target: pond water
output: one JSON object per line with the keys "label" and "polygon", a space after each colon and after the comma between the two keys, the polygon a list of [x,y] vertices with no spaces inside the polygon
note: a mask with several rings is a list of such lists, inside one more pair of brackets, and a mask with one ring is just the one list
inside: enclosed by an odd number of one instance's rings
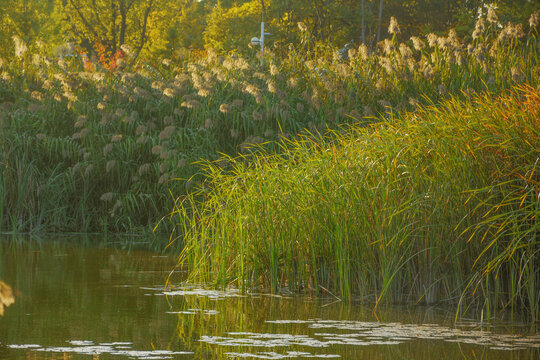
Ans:
{"label": "pond water", "polygon": [[528,325],[515,319],[511,322],[499,320],[487,326],[470,319],[461,319],[455,328],[453,308],[397,307],[383,309],[375,315],[370,308],[356,303],[343,303],[331,298],[312,298],[304,296],[278,296],[266,294],[243,295],[234,289],[214,291],[198,286],[179,286],[184,275],[181,271],[171,272],[175,265],[175,257],[159,251],[148,251],[143,240],[128,246],[127,240],[94,241],[87,238],[40,239],[0,238],[0,280],[11,288],[16,301],[4,309],[4,314],[0,319],[0,359],[233,359],[248,358],[281,359],[329,358],[360,359],[540,359],[540,335],[537,326]]}

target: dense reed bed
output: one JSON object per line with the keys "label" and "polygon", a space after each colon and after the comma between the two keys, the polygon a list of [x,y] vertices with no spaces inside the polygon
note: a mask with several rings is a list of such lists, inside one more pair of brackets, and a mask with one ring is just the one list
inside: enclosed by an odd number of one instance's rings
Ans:
{"label": "dense reed bed", "polygon": [[203,165],[208,180],[200,190],[183,199],[177,206],[178,219],[184,225],[186,246],[180,260],[190,268],[192,280],[249,288],[263,286],[279,291],[285,288],[292,291],[307,290],[343,297],[359,296],[378,305],[380,301],[433,303],[443,301],[458,304],[463,311],[472,305],[481,307],[489,318],[502,309],[526,309],[534,321],[539,319],[540,287],[539,193],[540,93],[531,87],[520,87],[508,94],[494,98],[486,95],[467,100],[451,99],[390,121],[369,125],[361,122],[322,136],[307,136],[283,142],[286,150],[279,154],[258,150],[248,155],[229,159],[230,167],[208,162]]}
{"label": "dense reed bed", "polygon": [[[127,58],[112,73],[96,64],[83,64],[78,57],[55,61],[26,49],[39,47],[17,39],[13,61],[0,60],[0,229],[4,231],[150,231],[158,220],[174,206],[174,198],[184,194],[204,179],[196,162],[201,159],[214,160],[222,154],[246,153],[249,144],[260,144],[279,152],[277,141],[308,131],[315,133],[337,128],[344,123],[384,121],[396,114],[415,110],[419,104],[434,104],[451,96],[464,99],[483,92],[498,94],[517,84],[526,83],[537,88],[540,78],[538,62],[537,16],[526,26],[509,24],[502,29],[480,18],[473,36],[452,31],[442,37],[431,33],[425,38],[401,39],[395,21],[390,29],[392,36],[372,51],[363,46],[345,52],[327,48],[305,53],[292,45],[285,57],[279,58],[270,52],[247,59],[235,54],[221,56],[210,50],[201,58],[183,50],[175,59],[166,59],[159,63],[141,63],[138,67],[128,69],[129,49],[125,48]],[[168,232],[175,225],[165,220],[161,229]]]}

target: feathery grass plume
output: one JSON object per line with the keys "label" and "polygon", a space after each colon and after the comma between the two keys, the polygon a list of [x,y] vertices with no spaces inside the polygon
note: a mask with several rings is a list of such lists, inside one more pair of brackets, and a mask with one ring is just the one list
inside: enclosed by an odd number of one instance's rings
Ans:
{"label": "feathery grass plume", "polygon": [[175,90],[171,88],[165,88],[163,91],[163,95],[170,98],[173,98],[177,96],[177,94]]}
{"label": "feathery grass plume", "polygon": [[529,19],[529,26],[531,29],[536,28],[537,25],[538,27],[539,19],[539,13],[538,11],[534,11],[536,12],[532,13]]}
{"label": "feathery grass plume", "polygon": [[254,121],[261,121],[263,120],[263,116],[259,111],[255,110],[254,109],[251,115],[251,116]]}
{"label": "feathery grass plume", "polygon": [[143,145],[147,143],[149,139],[147,136],[142,135],[138,137],[136,141],[136,144],[141,145]]}
{"label": "feathery grass plume", "polygon": [[126,111],[124,109],[120,108],[115,111],[114,116],[119,119],[125,116],[126,115]]}
{"label": "feathery grass plume", "polygon": [[422,51],[425,47],[425,44],[419,37],[415,36],[411,36],[410,40],[412,41],[414,49],[418,51]]}
{"label": "feathery grass plume", "polygon": [[24,40],[23,40],[18,36],[16,35],[12,37],[15,47],[15,56],[20,59],[24,56],[28,49],[27,45]]}
{"label": "feathery grass plume", "polygon": [[396,34],[400,33],[400,30],[399,25],[396,18],[393,16],[391,16],[390,23],[388,29],[388,33],[391,34]]}
{"label": "feathery grass plume", "polygon": [[485,24],[484,17],[483,19],[482,17],[478,19],[475,25],[475,28],[472,34],[473,41],[479,38],[483,35],[485,28]]}
{"label": "feathery grass plume", "polygon": [[35,53],[35,54],[32,55],[32,63],[35,67],[39,67],[41,65],[42,61],[42,59],[40,55]]}
{"label": "feathery grass plume", "polygon": [[103,81],[105,80],[106,76],[106,74],[102,72],[96,72],[94,73],[93,74],[93,79],[98,82]]}
{"label": "feathery grass plume", "polygon": [[413,53],[409,46],[408,46],[404,43],[400,43],[399,47],[399,51],[403,59],[407,60],[413,57]]}
{"label": "feathery grass plume", "polygon": [[166,140],[170,138],[173,133],[174,135],[176,128],[174,125],[170,125],[166,127],[165,128],[164,130],[160,132],[159,137],[160,140]]}
{"label": "feathery grass plume", "polygon": [[268,91],[271,93],[277,93],[278,89],[274,81],[269,80],[267,83]]}
{"label": "feathery grass plume", "polygon": [[438,43],[438,37],[437,35],[433,33],[429,33],[426,37],[428,42],[429,47],[433,47],[437,45]]}
{"label": "feathery grass plume", "polygon": [[31,98],[38,101],[42,101],[43,99],[43,94],[41,92],[37,91],[32,91],[31,94]]}
{"label": "feathery grass plume", "polygon": [[298,79],[294,77],[290,77],[287,81],[287,86],[290,88],[296,88],[298,85]]}
{"label": "feathery grass plume", "polygon": [[35,113],[44,111],[46,109],[45,105],[33,103],[32,103],[28,105],[27,110],[30,113]]}
{"label": "feathery grass plume", "polygon": [[230,132],[230,136],[234,139],[238,138],[240,133],[239,130],[235,129],[231,129]]}
{"label": "feathery grass plume", "polygon": [[213,127],[214,124],[212,119],[210,118],[206,118],[204,123],[204,127],[205,129],[209,129]]}
{"label": "feathery grass plume", "polygon": [[383,41],[379,43],[379,45],[382,49],[384,51],[385,55],[390,56],[395,50],[396,49],[393,41],[389,39],[384,39]]}
{"label": "feathery grass plume", "polygon": [[82,168],[82,164],[79,162],[73,166],[71,170],[71,174],[74,176],[80,173]]}
{"label": "feathery grass plume", "polygon": [[151,167],[151,164],[147,163],[146,163],[142,165],[138,168],[138,173],[141,177],[147,173],[148,173]]}
{"label": "feathery grass plume", "polygon": [[73,134],[72,137],[73,140],[83,139],[84,138],[88,135],[89,131],[89,129],[88,128],[84,128],[80,130],[80,131]]}
{"label": "feathery grass plume", "polygon": [[87,116],[83,115],[79,115],[76,122],[75,121],[74,127],[77,128],[83,128],[87,121]]}
{"label": "feathery grass plume", "polygon": [[498,17],[495,11],[495,7],[492,5],[488,5],[488,9],[486,19],[489,22],[493,24],[497,24],[498,22]]}
{"label": "feathery grass plume", "polygon": [[190,109],[196,109],[200,107],[201,106],[200,102],[194,99],[190,99],[192,100],[183,101],[181,104],[181,107],[184,107]]}
{"label": "feathery grass plume", "polygon": [[237,108],[238,109],[243,107],[244,105],[244,101],[241,99],[236,99],[232,101],[232,106],[233,108]]}
{"label": "feathery grass plume", "polygon": [[363,60],[365,60],[369,59],[369,50],[366,44],[361,44],[358,49],[358,52]]}
{"label": "feathery grass plume", "polygon": [[106,172],[109,172],[114,169],[116,165],[116,161],[114,160],[109,160],[106,164]]}
{"label": "feathery grass plume", "polygon": [[117,200],[114,205],[111,211],[111,216],[113,216],[116,212],[116,211],[122,207],[122,202],[119,200]]}
{"label": "feathery grass plume", "polygon": [[168,160],[170,158],[171,154],[172,153],[164,149],[160,153],[160,159],[164,160]]}
{"label": "feathery grass plume", "polygon": [[152,81],[152,85],[150,87],[155,90],[163,91],[165,88],[165,84],[161,81],[155,80],[157,81]]}
{"label": "feathery grass plume", "polygon": [[37,135],[36,133],[36,138],[41,141],[42,141],[46,139],[46,135],[42,133],[38,133]]}
{"label": "feathery grass plume", "polygon": [[147,100],[151,98],[150,93],[146,90],[138,86],[133,89],[133,93],[142,99]]}
{"label": "feathery grass plume", "polygon": [[160,168],[160,173],[165,173],[168,169],[168,163],[166,162],[162,162],[160,165],[159,170]]}
{"label": "feathery grass plume", "polygon": [[160,145],[154,145],[151,150],[151,153],[155,155],[160,155],[165,149]]}
{"label": "feathery grass plume", "polygon": [[239,70],[245,70],[249,69],[249,63],[244,59],[240,57],[236,59],[234,63],[234,67]]}
{"label": "feathery grass plume", "polygon": [[179,117],[181,117],[183,114],[184,113],[182,109],[178,108],[175,108],[173,112],[174,114],[175,115]]}
{"label": "feathery grass plume", "polygon": [[240,145],[240,149],[241,153],[245,153],[251,148],[256,145],[261,144],[264,142],[264,138],[256,136],[248,136]]}
{"label": "feathery grass plume", "polygon": [[113,144],[111,144],[109,143],[104,146],[102,151],[104,156],[107,156],[113,149]]}
{"label": "feathery grass plume", "polygon": [[443,96],[447,94],[447,90],[444,84],[439,84],[437,88],[439,95]]}
{"label": "feathery grass plume", "polygon": [[121,134],[116,134],[111,137],[111,143],[114,143],[121,142],[123,138],[123,135]]}
{"label": "feathery grass plume", "polygon": [[222,103],[219,108],[219,111],[224,114],[226,114],[230,113],[232,109],[230,105],[226,103]]}
{"label": "feathery grass plume", "polygon": [[208,97],[212,95],[212,91],[210,89],[206,88],[200,88],[197,94],[202,97]]}
{"label": "feathery grass plume", "polygon": [[511,68],[511,77],[513,81],[518,82],[522,81],[523,75],[522,71],[521,71],[520,67],[516,66],[515,66]]}
{"label": "feathery grass plume", "polygon": [[93,171],[94,167],[94,165],[93,164],[89,164],[85,169],[84,173],[84,177],[86,180]]}
{"label": "feathery grass plume", "polygon": [[163,124],[166,125],[170,125],[174,123],[174,118],[171,116],[165,116],[163,119]]}
{"label": "feathery grass plume", "polygon": [[307,27],[304,22],[298,22],[297,25],[300,31],[302,32],[306,32],[308,30]]}
{"label": "feathery grass plume", "polygon": [[100,200],[104,202],[109,202],[113,199],[114,195],[112,192],[108,192],[101,195]]}
{"label": "feathery grass plume", "polygon": [[133,50],[131,46],[127,44],[122,44],[121,46],[120,44],[120,49],[127,55],[129,56],[133,54]]}
{"label": "feathery grass plume", "polygon": [[279,70],[277,66],[275,64],[271,64],[270,67],[270,74],[273,76],[277,76],[279,74]]}

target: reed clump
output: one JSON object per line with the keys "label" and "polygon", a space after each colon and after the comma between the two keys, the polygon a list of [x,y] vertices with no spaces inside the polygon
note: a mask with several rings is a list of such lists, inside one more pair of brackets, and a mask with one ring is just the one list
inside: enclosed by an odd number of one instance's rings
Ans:
{"label": "reed clump", "polygon": [[190,269],[192,280],[248,288],[262,286],[274,290],[329,292],[339,297],[359,296],[369,302],[417,302],[430,304],[442,301],[459,304],[462,311],[476,305],[491,316],[501,309],[527,310],[534,321],[539,319],[540,240],[539,225],[540,94],[535,88],[522,86],[502,96],[479,95],[469,99],[450,99],[392,120],[367,126],[362,122],[319,136],[305,136],[281,142],[284,152],[277,154],[258,148],[247,155],[228,159],[229,167],[223,167],[222,163],[206,162],[202,165],[207,179],[200,189],[177,202],[176,214],[184,229],[186,245],[180,260]]}
{"label": "reed clump", "polygon": [[[320,46],[307,53],[292,46],[281,58],[271,52],[247,59],[237,54],[222,56],[210,50],[203,56],[189,56],[184,50],[172,61],[151,63],[142,61],[138,67],[109,71],[97,64],[87,71],[78,57],[55,62],[41,54],[30,54],[30,47],[18,40],[12,62],[0,60],[0,231],[150,231],[158,220],[174,206],[174,197],[184,194],[203,180],[197,161],[201,159],[214,160],[223,154],[249,153],[249,144],[258,143],[274,151],[281,151],[278,141],[308,132],[316,133],[358,121],[367,124],[390,119],[398,113],[414,112],[419,105],[436,104],[450,97],[465,99],[484,92],[497,95],[516,85],[527,84],[535,88],[540,85],[536,25],[509,25],[503,29],[479,23],[473,35],[456,33],[401,39],[396,19],[393,24],[391,37],[370,50],[364,44],[343,54],[333,48]],[[176,226],[167,220],[161,230],[168,231]]]}

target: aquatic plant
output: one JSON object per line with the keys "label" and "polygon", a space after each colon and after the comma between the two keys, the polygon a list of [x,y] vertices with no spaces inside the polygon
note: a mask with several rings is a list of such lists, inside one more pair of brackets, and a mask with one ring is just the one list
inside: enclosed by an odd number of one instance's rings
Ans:
{"label": "aquatic plant", "polygon": [[363,122],[321,135],[310,135],[281,142],[282,153],[272,153],[258,147],[249,154],[227,159],[229,166],[223,167],[222,161],[201,163],[207,180],[198,191],[177,200],[176,215],[183,228],[185,247],[181,257],[194,281],[251,288],[261,286],[277,291],[283,289],[333,294],[339,298],[359,296],[378,305],[381,301],[434,303],[440,301],[454,302],[464,311],[471,305],[479,305],[490,317],[499,309],[526,309],[534,320],[538,319],[540,238],[538,234],[539,196],[538,184],[540,93],[531,87],[520,87],[502,96],[478,95],[468,100],[451,99],[384,122],[368,125]]}

